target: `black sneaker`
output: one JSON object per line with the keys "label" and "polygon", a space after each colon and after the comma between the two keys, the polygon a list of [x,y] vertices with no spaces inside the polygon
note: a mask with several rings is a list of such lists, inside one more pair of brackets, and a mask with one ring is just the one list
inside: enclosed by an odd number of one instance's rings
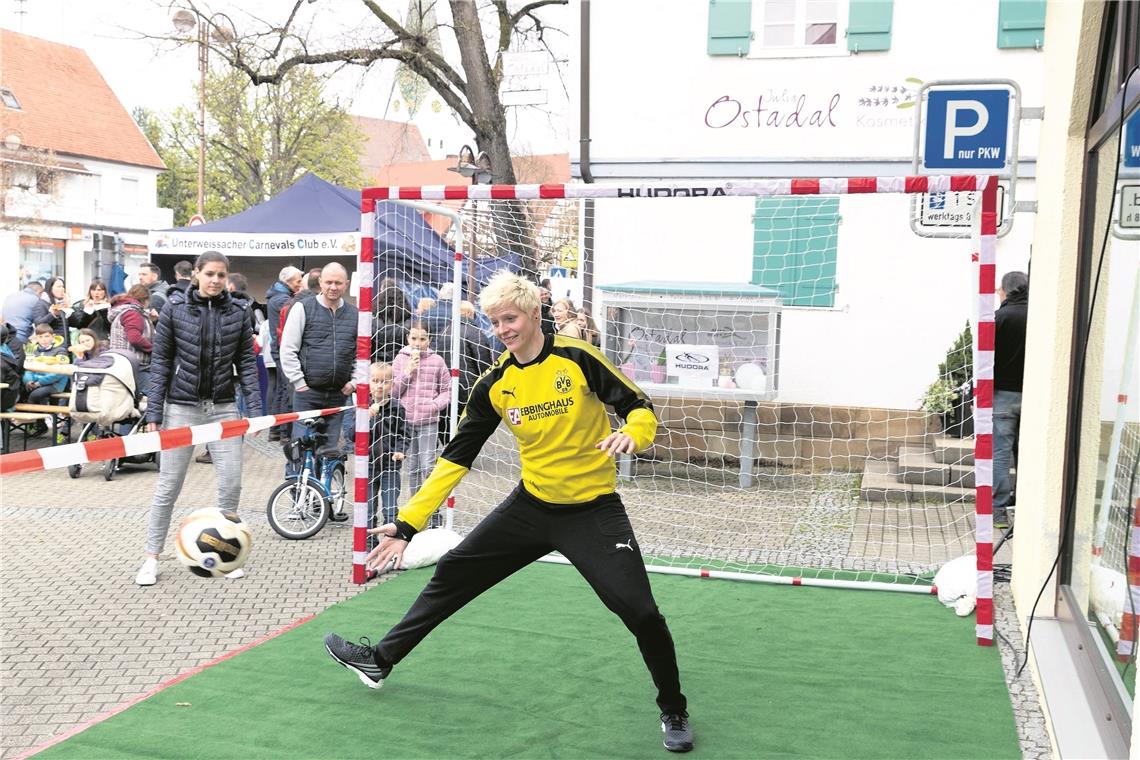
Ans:
{"label": "black sneaker", "polygon": [[377,653],[367,638],[362,638],[360,643],[349,642],[334,633],[328,633],[324,640],[326,649],[330,656],[344,667],[356,673],[363,684],[376,690],[381,686],[393,667],[381,665]]}
{"label": "black sneaker", "polygon": [[693,734],[688,721],[688,715],[687,712],[661,713],[661,725],[664,736],[664,747],[671,752],[687,752],[693,749]]}

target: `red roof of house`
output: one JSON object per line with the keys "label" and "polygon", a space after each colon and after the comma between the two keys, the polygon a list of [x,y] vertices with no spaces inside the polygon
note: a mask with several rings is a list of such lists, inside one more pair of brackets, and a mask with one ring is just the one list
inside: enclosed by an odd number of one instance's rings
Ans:
{"label": "red roof of house", "polygon": [[[369,173],[369,178],[378,186],[395,186],[414,187],[432,185],[470,185],[470,178],[451,170],[457,166],[457,157],[451,157],[444,160],[395,163],[381,167],[379,171]],[[514,156],[512,162],[518,184],[566,183],[570,181],[570,165],[568,153],[527,156]],[[450,219],[432,214],[424,214],[432,226],[442,234],[450,227]],[[458,209],[463,207],[465,201],[432,201],[436,204]]]}
{"label": "red roof of house", "polygon": [[417,162],[430,160],[430,155],[418,126],[411,123],[352,115],[352,118],[365,137],[364,154],[361,159],[361,163],[367,177],[376,176],[383,168],[395,163]]}
{"label": "red roof of house", "polygon": [[0,105],[0,140],[16,133],[23,145],[70,155],[161,169],[166,166],[83,50],[0,28],[0,86],[11,91],[20,104],[20,110]]}

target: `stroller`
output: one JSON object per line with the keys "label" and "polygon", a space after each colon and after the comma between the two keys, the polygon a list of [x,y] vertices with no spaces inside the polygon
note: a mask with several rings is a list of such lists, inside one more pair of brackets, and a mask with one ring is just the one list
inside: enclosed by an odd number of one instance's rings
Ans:
{"label": "stroller", "polygon": [[[84,424],[79,435],[79,441],[123,436],[141,432],[146,401],[139,392],[137,361],[129,352],[110,349],[88,360],[78,362],[73,376],[69,406],[71,420]],[[109,482],[124,464],[159,463],[160,457],[158,452],[102,461],[103,478]],[[78,478],[82,472],[82,463],[68,466],[68,473],[71,478]]]}

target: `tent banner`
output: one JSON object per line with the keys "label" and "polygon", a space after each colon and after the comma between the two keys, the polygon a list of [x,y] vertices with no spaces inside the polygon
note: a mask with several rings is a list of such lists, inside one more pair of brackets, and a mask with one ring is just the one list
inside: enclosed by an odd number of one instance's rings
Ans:
{"label": "tent banner", "polygon": [[189,259],[208,250],[218,251],[228,256],[288,257],[317,255],[356,256],[359,249],[360,235],[358,231],[335,233],[255,233],[211,232],[195,231],[191,230],[151,230],[148,237],[149,249],[152,254],[186,254]]}

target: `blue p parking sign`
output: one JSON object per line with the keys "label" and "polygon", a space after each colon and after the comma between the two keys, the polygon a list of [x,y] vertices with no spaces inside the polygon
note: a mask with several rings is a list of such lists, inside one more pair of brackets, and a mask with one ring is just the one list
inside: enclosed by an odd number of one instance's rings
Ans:
{"label": "blue p parking sign", "polygon": [[1130,168],[1140,167],[1140,110],[1129,118],[1126,123],[1125,132],[1124,158],[1123,165]]}
{"label": "blue p parking sign", "polygon": [[956,89],[930,90],[927,94],[923,167],[927,169],[947,169],[963,171],[1002,169],[1006,166],[1008,148],[1011,92],[1005,88],[991,89],[969,90]]}

